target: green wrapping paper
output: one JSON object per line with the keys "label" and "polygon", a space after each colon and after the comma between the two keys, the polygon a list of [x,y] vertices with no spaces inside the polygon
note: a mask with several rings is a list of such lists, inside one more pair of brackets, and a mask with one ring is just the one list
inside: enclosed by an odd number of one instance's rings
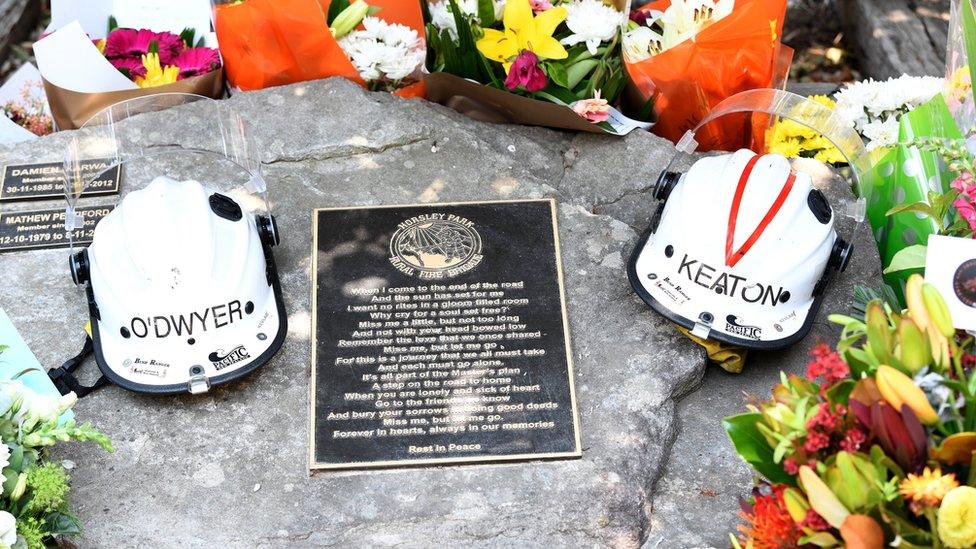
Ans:
{"label": "green wrapping paper", "polygon": [[[898,252],[909,246],[926,244],[930,235],[939,234],[943,227],[933,219],[914,212],[904,212],[888,216],[887,212],[897,205],[926,201],[929,191],[946,193],[953,178],[936,152],[919,150],[916,146],[898,145],[874,151],[871,158],[871,170],[867,177],[874,188],[868,204],[867,212],[882,263],[883,269],[887,269]],[[961,139],[962,135],[941,94],[900,118],[899,143],[909,143],[920,137],[939,137],[947,139]],[[903,290],[910,274],[924,272],[922,267],[891,272],[883,275],[884,282],[903,306],[907,306]]]}

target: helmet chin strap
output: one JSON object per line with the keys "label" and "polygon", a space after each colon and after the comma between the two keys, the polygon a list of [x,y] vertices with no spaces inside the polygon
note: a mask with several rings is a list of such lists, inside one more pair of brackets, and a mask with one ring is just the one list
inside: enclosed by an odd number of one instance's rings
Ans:
{"label": "helmet chin strap", "polygon": [[739,210],[745,189],[755,166],[761,157],[757,154],[749,160],[740,177],[732,203],[729,218],[725,250],[726,264],[730,268],[735,266],[755,244],[781,209],[792,189],[796,179],[796,174],[791,170],[779,194],[764,217],[741,247],[733,252],[734,239]]}
{"label": "helmet chin strap", "polygon": [[79,399],[93,392],[109,384],[108,378],[103,375],[91,386],[82,385],[73,373],[93,351],[93,343],[91,337],[87,337],[82,350],[78,355],[68,360],[60,367],[49,371],[48,375],[60,393],[64,396],[73,391]]}

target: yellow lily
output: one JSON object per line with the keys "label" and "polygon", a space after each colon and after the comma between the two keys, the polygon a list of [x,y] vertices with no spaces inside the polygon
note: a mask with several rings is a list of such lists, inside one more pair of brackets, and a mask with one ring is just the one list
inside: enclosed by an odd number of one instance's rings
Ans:
{"label": "yellow lily", "polygon": [[886,365],[879,365],[875,378],[879,390],[884,399],[896,410],[900,411],[903,404],[908,406],[915,414],[921,423],[929,426],[939,422],[939,417],[928,401],[924,393],[914,382],[911,378],[894,368]]}
{"label": "yellow lily", "polygon": [[527,50],[544,59],[564,59],[568,57],[566,49],[552,36],[556,29],[566,18],[568,14],[564,7],[555,7],[534,15],[528,0],[508,0],[503,15],[504,31],[493,29],[484,29],[484,36],[477,43],[477,48],[486,58],[503,63],[506,73],[517,55],[522,51]]}

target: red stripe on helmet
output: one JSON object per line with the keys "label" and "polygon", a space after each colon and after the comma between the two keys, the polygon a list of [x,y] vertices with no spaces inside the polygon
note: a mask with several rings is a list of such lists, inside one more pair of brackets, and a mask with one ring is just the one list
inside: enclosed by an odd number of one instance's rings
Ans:
{"label": "red stripe on helmet", "polygon": [[754,231],[738,250],[733,253],[733,242],[739,210],[746,186],[753,170],[760,157],[756,155],[750,159],[740,177],[734,197],[729,217],[726,244],[726,265],[733,268],[754,245],[778,213],[792,189],[797,175],[791,170],[778,196]]}

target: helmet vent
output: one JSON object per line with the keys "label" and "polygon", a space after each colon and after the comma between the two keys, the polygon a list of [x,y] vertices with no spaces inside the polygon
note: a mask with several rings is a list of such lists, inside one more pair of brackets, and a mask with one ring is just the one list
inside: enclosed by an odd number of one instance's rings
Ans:
{"label": "helmet vent", "polygon": [[241,207],[231,198],[218,193],[214,193],[209,198],[209,203],[213,212],[218,216],[231,221],[238,221],[242,219],[243,215]]}
{"label": "helmet vent", "polygon": [[245,305],[244,309],[245,313],[249,315],[253,313],[254,309],[254,305],[252,301],[248,301]]}
{"label": "helmet vent", "polygon": [[821,191],[817,189],[812,189],[808,195],[808,205],[811,211],[820,223],[825,225],[829,223],[832,217],[832,210],[827,200]]}
{"label": "helmet vent", "polygon": [[674,249],[672,245],[667,245],[664,251],[666,257],[670,258],[672,257],[674,253]]}
{"label": "helmet vent", "polygon": [[125,327],[121,327],[120,330],[120,334],[123,338],[128,339],[131,335],[129,330]]}

